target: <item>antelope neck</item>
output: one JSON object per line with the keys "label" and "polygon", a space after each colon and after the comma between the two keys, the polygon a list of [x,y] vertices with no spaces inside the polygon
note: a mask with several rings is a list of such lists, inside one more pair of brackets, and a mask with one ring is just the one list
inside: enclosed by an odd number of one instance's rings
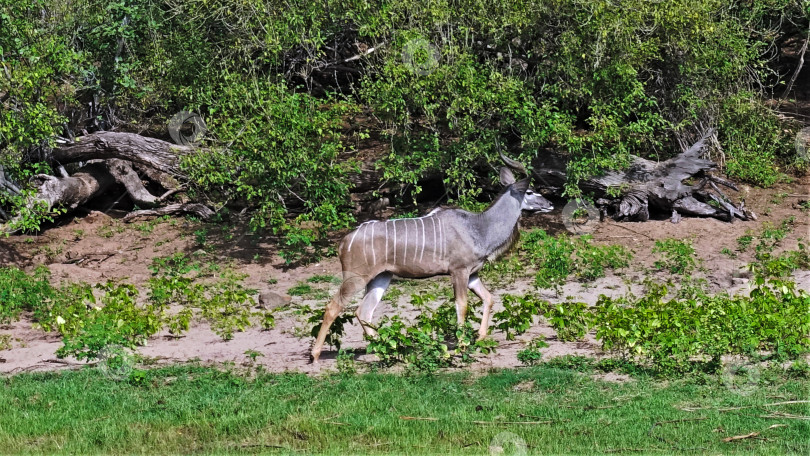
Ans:
{"label": "antelope neck", "polygon": [[510,245],[514,238],[515,232],[521,213],[521,206],[523,194],[510,185],[492,204],[488,209],[478,215],[478,219],[480,238],[480,247],[488,253],[499,253]]}

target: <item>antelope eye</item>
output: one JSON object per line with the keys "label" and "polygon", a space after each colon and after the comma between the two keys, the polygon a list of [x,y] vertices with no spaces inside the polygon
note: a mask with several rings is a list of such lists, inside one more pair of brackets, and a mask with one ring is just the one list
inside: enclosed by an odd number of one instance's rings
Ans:
{"label": "antelope eye", "polygon": [[530,195],[534,193],[532,190],[528,190],[527,189],[526,194],[529,194]]}

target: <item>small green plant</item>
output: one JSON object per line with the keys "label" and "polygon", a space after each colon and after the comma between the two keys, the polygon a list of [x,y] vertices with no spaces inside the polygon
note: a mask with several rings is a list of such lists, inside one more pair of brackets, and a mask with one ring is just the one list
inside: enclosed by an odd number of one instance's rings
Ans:
{"label": "small green plant", "polygon": [[582,302],[567,302],[551,305],[545,315],[551,326],[555,329],[558,339],[562,341],[575,341],[580,340],[584,337],[588,330],[591,322],[591,315],[586,304]]}
{"label": "small green plant", "polygon": [[595,360],[590,357],[579,355],[562,355],[564,356],[554,357],[543,363],[545,367],[567,370],[573,370],[579,372],[589,372],[593,370],[596,364]]}
{"label": "small green plant", "polygon": [[130,372],[126,382],[133,386],[139,387],[143,387],[148,386],[149,382],[149,375],[147,371],[139,369],[135,369]]}
{"label": "small green plant", "polygon": [[350,349],[346,350],[338,350],[338,353],[336,359],[336,365],[338,372],[344,375],[353,375],[357,373],[357,368],[356,364],[354,351]]}
{"label": "small green plant", "polygon": [[457,325],[454,305],[444,303],[434,310],[424,308],[413,324],[406,324],[397,316],[383,318],[377,329],[377,336],[369,339],[367,352],[376,354],[383,365],[391,365],[402,361],[408,370],[429,373],[434,372],[440,368],[454,365],[455,359],[465,365],[473,360],[472,355],[476,352],[489,353],[494,350],[493,340],[487,339],[475,342],[476,332],[468,319],[461,327]]}
{"label": "small green plant", "polygon": [[57,291],[53,289],[49,282],[50,272],[46,267],[40,266],[30,275],[15,267],[6,267],[0,268],[0,325],[9,323],[18,320],[22,311],[33,311],[42,303],[55,298]]}
{"label": "small green plant", "polygon": [[249,358],[251,364],[255,364],[255,363],[259,357],[263,357],[264,356],[262,353],[255,350],[249,349],[251,350],[247,350],[243,353]]}
{"label": "small green plant", "polygon": [[[344,326],[349,323],[354,319],[354,315],[350,313],[344,313],[336,318],[330,327],[329,331],[325,340],[325,345],[334,347],[339,350],[341,346],[341,339],[345,332]],[[319,308],[314,310],[308,306],[304,306],[297,312],[307,317],[307,322],[313,325],[310,330],[310,334],[313,338],[317,337],[323,322],[323,317],[325,312],[325,308]]]}
{"label": "small green plant", "polygon": [[323,283],[340,284],[343,280],[333,275],[313,275],[307,279],[307,283]]}
{"label": "small green plant", "polygon": [[748,247],[752,244],[754,238],[752,233],[748,229],[745,235],[738,237],[737,239],[738,251],[742,252],[746,251]]}
{"label": "small green plant", "polygon": [[539,364],[542,360],[542,353],[540,350],[549,346],[542,338],[534,338],[528,343],[526,348],[517,353],[517,357],[518,361],[527,366],[534,366]]}
{"label": "small green plant", "polygon": [[12,338],[11,334],[0,334],[0,351],[6,350],[10,350],[12,347]]}
{"label": "small green plant", "polygon": [[727,256],[732,259],[737,257],[737,254],[730,250],[729,248],[725,247],[721,249],[720,253]]}
{"label": "small green plant", "polygon": [[632,258],[632,252],[621,246],[606,246],[594,245],[591,236],[570,237],[564,234],[555,237],[547,234],[542,230],[532,230],[524,236],[520,249],[523,260],[537,270],[535,281],[535,285],[540,288],[551,288],[560,286],[569,276],[574,275],[580,280],[590,281],[600,277],[604,277],[608,269],[620,269],[628,266]]}
{"label": "small green plant", "polygon": [[302,296],[310,294],[313,292],[313,287],[308,284],[304,283],[300,283],[287,290],[287,293],[291,296]]}
{"label": "small green plant", "polygon": [[194,233],[195,239],[197,244],[204,247],[206,245],[208,237],[208,230],[205,228],[201,228],[199,229],[194,231]]}
{"label": "small green plant", "polygon": [[698,265],[699,261],[691,241],[687,240],[666,239],[655,241],[655,245],[652,250],[653,254],[661,254],[659,259],[654,264],[657,269],[662,270],[666,270],[673,274],[686,275],[691,273]]}
{"label": "small green plant", "polygon": [[529,294],[519,297],[507,294],[502,297],[504,310],[494,313],[492,317],[495,329],[502,331],[506,334],[506,340],[514,340],[516,336],[524,333],[530,328],[534,321],[534,317],[544,314],[551,305],[548,301],[540,300]]}

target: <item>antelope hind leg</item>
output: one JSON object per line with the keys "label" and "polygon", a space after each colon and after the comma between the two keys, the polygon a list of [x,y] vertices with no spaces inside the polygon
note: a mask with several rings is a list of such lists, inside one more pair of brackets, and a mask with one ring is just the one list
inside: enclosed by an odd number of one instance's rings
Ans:
{"label": "antelope hind leg", "polygon": [[362,288],[366,282],[364,278],[357,276],[349,278],[345,278],[340,287],[339,291],[327,305],[324,314],[324,319],[315,342],[312,349],[310,359],[312,363],[317,363],[330,328],[334,321],[354,294]]}
{"label": "antelope hind leg", "polygon": [[451,275],[454,292],[457,315],[457,322],[458,326],[463,326],[466,316],[467,307],[468,283],[470,276],[465,273],[463,274]]}
{"label": "antelope hind leg", "polygon": [[479,329],[478,340],[484,339],[488,334],[488,329],[490,314],[493,304],[493,300],[491,294],[480,280],[476,273],[469,278],[468,287],[482,300],[483,306],[481,322],[481,325]]}
{"label": "antelope hind leg", "polygon": [[384,293],[390,284],[392,274],[387,271],[376,276],[366,287],[366,293],[361,304],[356,311],[357,318],[366,335],[370,337],[374,337],[378,334],[370,324],[372,320],[373,314],[380,302]]}

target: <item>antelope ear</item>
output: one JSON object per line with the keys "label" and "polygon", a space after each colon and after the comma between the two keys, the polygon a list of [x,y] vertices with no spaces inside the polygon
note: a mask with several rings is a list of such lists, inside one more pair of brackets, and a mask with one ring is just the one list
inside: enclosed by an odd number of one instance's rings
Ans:
{"label": "antelope ear", "polygon": [[512,187],[513,191],[515,191],[521,194],[523,194],[528,190],[530,183],[530,178],[526,178],[516,182]]}
{"label": "antelope ear", "polygon": [[502,185],[507,186],[512,184],[515,182],[515,178],[511,170],[506,167],[501,167],[500,172],[500,180]]}

